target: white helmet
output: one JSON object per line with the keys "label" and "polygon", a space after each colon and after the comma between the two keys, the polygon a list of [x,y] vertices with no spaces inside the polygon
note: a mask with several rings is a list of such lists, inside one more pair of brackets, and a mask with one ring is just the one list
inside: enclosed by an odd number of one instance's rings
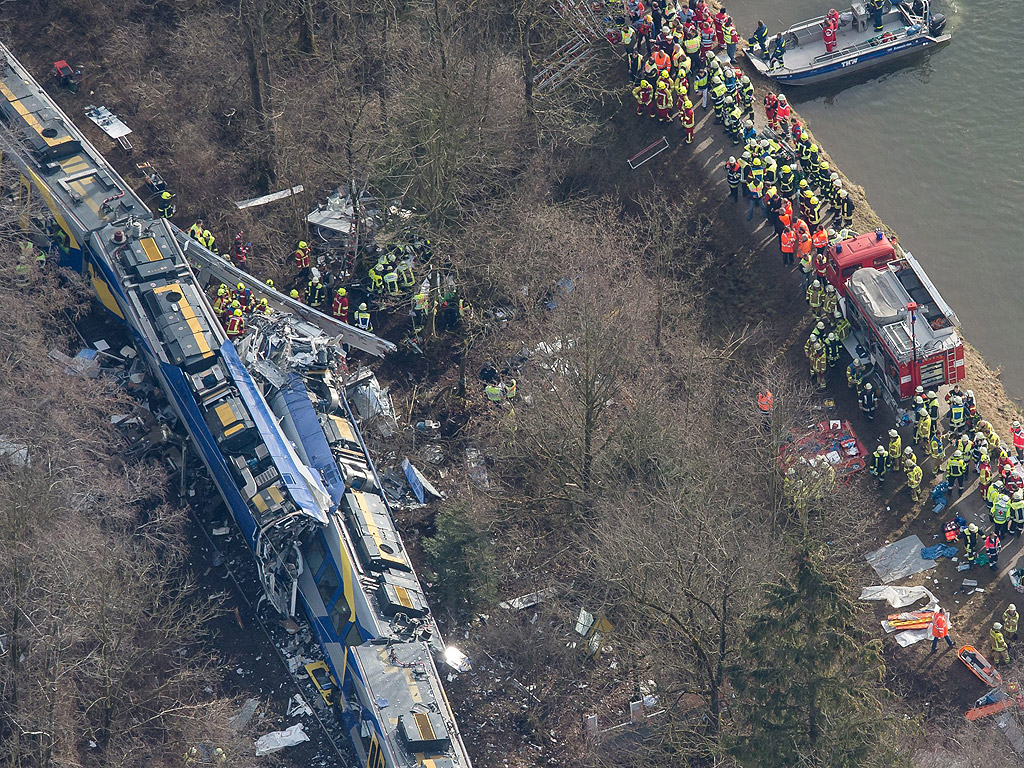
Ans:
{"label": "white helmet", "polygon": [[965,395],[969,398],[973,399],[974,398],[974,394],[972,390],[966,390]]}
{"label": "white helmet", "polygon": [[996,631],[1000,631],[1003,629],[1003,625],[999,622],[995,622],[993,626],[993,627]]}
{"label": "white helmet", "polygon": [[782,104],[786,104],[787,103],[787,99],[785,95],[781,93],[778,97],[778,102]]}
{"label": "white helmet", "polygon": [[898,435],[898,431],[895,429],[890,429],[888,435],[892,438],[896,438]]}
{"label": "white helmet", "polygon": [[869,392],[872,388],[872,386],[870,382],[866,383],[865,382],[864,388],[865,390],[869,390]]}
{"label": "white helmet", "polygon": [[1008,610],[1016,612],[1015,611],[1017,610],[1015,604],[1011,604],[1008,606]]}
{"label": "white helmet", "polygon": [[821,286],[820,280],[816,279],[812,282],[812,287],[818,288],[822,287]]}
{"label": "white helmet", "polygon": [[736,162],[736,158],[734,156],[730,156],[728,160],[729,163],[732,164]]}

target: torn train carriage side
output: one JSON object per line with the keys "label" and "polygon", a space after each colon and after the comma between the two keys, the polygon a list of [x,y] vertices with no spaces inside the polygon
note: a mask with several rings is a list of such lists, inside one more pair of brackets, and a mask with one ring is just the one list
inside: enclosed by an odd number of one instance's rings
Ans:
{"label": "torn train carriage side", "polygon": [[[371,768],[389,768],[417,764],[446,768],[470,766],[431,654],[440,649],[440,640],[426,607],[399,540],[382,540],[391,520],[355,422],[349,410],[328,421],[354,464],[364,464],[365,488],[342,492],[343,504],[335,506],[339,480],[318,464],[326,483],[303,463],[276,420],[276,415],[221,328],[166,220],[157,219],[7,49],[0,43],[0,140],[5,160],[20,172],[20,184],[6,193],[23,206],[23,237],[59,253],[60,264],[87,275],[102,305],[126,323],[139,350],[164,392],[254,553],[263,588],[279,612],[290,614],[301,596],[334,674],[343,681],[342,714],[362,763]],[[48,211],[33,212],[32,203],[42,203]],[[367,552],[396,557],[367,558]],[[301,390],[290,390],[299,404]],[[303,438],[300,449],[310,458]]]}

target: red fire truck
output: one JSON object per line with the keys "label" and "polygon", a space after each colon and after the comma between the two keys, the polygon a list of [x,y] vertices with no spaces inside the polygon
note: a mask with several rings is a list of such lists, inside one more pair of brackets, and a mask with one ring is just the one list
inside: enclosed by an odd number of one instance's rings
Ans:
{"label": "red fire truck", "polygon": [[965,373],[963,344],[956,331],[959,320],[931,282],[918,261],[879,231],[863,234],[830,246],[826,277],[840,295],[840,305],[853,330],[844,343],[851,354],[871,366],[880,383],[883,395],[897,402],[913,397],[917,386],[933,389],[963,380]]}

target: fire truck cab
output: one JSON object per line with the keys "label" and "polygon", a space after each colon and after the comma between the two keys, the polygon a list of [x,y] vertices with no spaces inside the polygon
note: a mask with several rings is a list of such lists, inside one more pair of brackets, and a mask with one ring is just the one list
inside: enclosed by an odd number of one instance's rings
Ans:
{"label": "fire truck cab", "polygon": [[896,247],[881,233],[868,233],[830,246],[827,277],[840,295],[840,306],[852,329],[844,343],[850,354],[873,366],[883,395],[897,403],[913,397],[917,386],[932,390],[963,380],[965,373],[963,344],[956,331],[959,320],[931,282],[918,261],[910,253]]}

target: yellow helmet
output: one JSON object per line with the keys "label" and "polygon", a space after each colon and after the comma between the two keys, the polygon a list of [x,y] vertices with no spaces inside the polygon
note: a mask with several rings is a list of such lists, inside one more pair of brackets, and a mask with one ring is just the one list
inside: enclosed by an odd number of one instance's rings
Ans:
{"label": "yellow helmet", "polygon": [[337,295],[343,297],[347,295],[347,290],[343,287],[341,287],[337,289]]}
{"label": "yellow helmet", "polygon": [[241,306],[239,301],[238,300],[234,300],[233,302],[232,300],[231,307],[234,308],[238,308]]}
{"label": "yellow helmet", "polygon": [[308,247],[308,245],[306,241],[301,241],[297,244],[299,249],[304,249]]}
{"label": "yellow helmet", "polygon": [[273,289],[275,287],[273,279],[267,279],[265,284],[269,287]]}
{"label": "yellow helmet", "polygon": [[227,294],[228,290],[227,286],[222,284],[218,289],[217,295],[219,296],[223,296]]}
{"label": "yellow helmet", "polygon": [[244,291],[245,287],[244,283],[240,282],[239,282],[236,287],[238,291]]}
{"label": "yellow helmet", "polygon": [[693,106],[690,100],[689,99],[685,99],[683,105],[685,109],[689,109]]}
{"label": "yellow helmet", "polygon": [[299,293],[297,289],[292,289],[289,294],[290,298],[297,299],[299,298]]}
{"label": "yellow helmet", "polygon": [[238,317],[241,317],[243,313],[241,309],[235,309],[234,311],[234,315]]}
{"label": "yellow helmet", "polygon": [[260,307],[264,307],[268,306],[268,300],[265,298],[261,298],[259,302]]}

